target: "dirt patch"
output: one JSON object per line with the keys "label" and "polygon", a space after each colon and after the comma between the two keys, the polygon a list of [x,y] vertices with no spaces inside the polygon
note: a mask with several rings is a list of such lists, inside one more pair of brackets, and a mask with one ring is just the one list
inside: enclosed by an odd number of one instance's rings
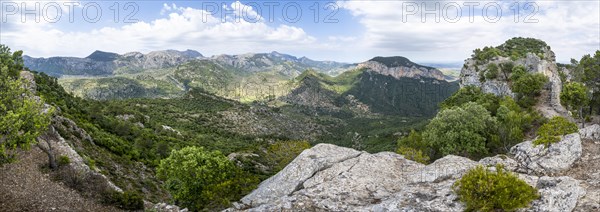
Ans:
{"label": "dirt patch", "polygon": [[572,168],[564,173],[563,174],[574,178],[580,180],[581,184],[586,190],[586,195],[578,200],[578,204],[574,211],[596,211],[600,210],[600,141],[595,141],[587,139],[582,139],[582,148],[583,150],[581,159],[576,162]]}
{"label": "dirt patch", "polygon": [[76,191],[67,187],[63,184],[50,179],[50,175],[41,171],[40,167],[47,163],[47,156],[38,147],[32,147],[31,150],[19,153],[17,161],[11,164],[7,164],[0,168],[0,210],[3,211],[122,211],[114,207],[102,205],[94,200],[84,198]]}
{"label": "dirt patch", "polygon": [[591,140],[587,139],[582,139],[582,155],[581,159],[577,161],[571,169],[564,173],[566,176],[570,176],[576,179],[584,181],[599,181],[598,175],[600,172],[600,142],[595,142]]}

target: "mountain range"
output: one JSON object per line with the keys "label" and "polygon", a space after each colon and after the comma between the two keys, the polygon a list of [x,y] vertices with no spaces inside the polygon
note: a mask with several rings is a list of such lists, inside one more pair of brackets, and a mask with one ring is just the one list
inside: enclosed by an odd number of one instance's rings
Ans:
{"label": "mountain range", "polygon": [[27,68],[59,77],[60,84],[69,92],[82,97],[101,100],[143,97],[158,98],[170,98],[184,95],[192,87],[200,88],[212,93],[244,102],[284,96],[294,89],[294,81],[306,71],[310,70],[333,77],[355,70],[369,71],[397,79],[406,78],[414,79],[431,78],[440,81],[450,80],[452,76],[446,76],[438,69],[417,64],[404,57],[377,57],[361,63],[352,64],[329,61],[317,61],[304,57],[297,57],[277,52],[265,53],[250,53],[238,55],[218,55],[206,57],[194,50],[179,51],[173,50],[151,52],[147,54],[132,52],[121,55],[114,53],[96,51],[84,58],[66,57],[36,58],[25,56],[24,63]]}

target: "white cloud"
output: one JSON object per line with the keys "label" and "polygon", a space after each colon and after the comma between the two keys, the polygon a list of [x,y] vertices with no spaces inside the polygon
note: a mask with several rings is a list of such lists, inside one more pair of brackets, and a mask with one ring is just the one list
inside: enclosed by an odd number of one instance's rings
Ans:
{"label": "white cloud", "polygon": [[[533,16],[539,23],[522,23],[529,11],[520,10],[520,23],[514,23],[511,7],[514,1],[499,1],[504,15],[497,23],[488,23],[480,14],[484,4],[497,1],[480,2],[472,23],[467,15],[468,11],[464,1],[440,1],[440,9],[449,4],[460,4],[463,13],[459,22],[453,23],[442,18],[439,23],[434,22],[432,15],[427,16],[427,21],[422,23],[419,14],[404,16],[402,3],[420,6],[424,2],[433,8],[432,1],[376,1],[347,1],[337,2],[344,12],[349,12],[360,25],[355,27],[365,30],[357,34],[320,33],[323,38],[319,40],[301,28],[290,25],[273,25],[251,6],[236,2],[222,6],[227,12],[223,21],[221,15],[198,9],[165,3],[160,10],[161,17],[157,19],[114,27],[105,27],[76,31],[66,29],[56,24],[13,21],[3,25],[1,41],[14,49],[24,49],[25,53],[34,56],[84,56],[97,49],[122,53],[133,51],[148,51],[166,49],[195,49],[206,55],[226,53],[230,54],[278,51],[316,59],[358,62],[377,56],[402,55],[418,62],[459,62],[470,56],[473,49],[485,46],[495,46],[514,36],[541,38],[553,47],[559,61],[567,61],[571,58],[579,58],[600,48],[600,1],[534,1],[540,11]],[[449,10],[448,19],[456,15]],[[526,2],[517,1],[522,8]]]}
{"label": "white cloud", "polygon": [[[545,41],[553,48],[559,61],[566,61],[570,58],[578,58],[585,54],[590,53],[600,48],[600,2],[594,1],[547,1],[542,0],[533,2],[538,6],[540,11],[534,15],[532,19],[537,19],[539,23],[523,23],[523,19],[532,11],[523,11],[525,2],[519,2],[521,9],[518,23],[514,23],[514,2],[498,2],[502,9],[502,16],[498,22],[494,23],[487,22],[480,14],[484,6],[488,3],[496,3],[495,1],[481,2],[475,8],[476,13],[471,24],[468,15],[468,8],[460,1],[439,1],[441,18],[439,24],[434,21],[434,15],[426,16],[427,20],[424,24],[421,18],[423,9],[421,4],[426,1],[350,1],[337,2],[345,9],[349,10],[353,16],[357,17],[366,30],[362,38],[367,52],[378,54],[399,55],[404,55],[420,61],[459,61],[467,58],[473,49],[485,46],[497,45],[510,38],[518,36],[539,38]],[[444,20],[443,7],[449,4],[460,5],[464,16],[457,22],[452,24],[455,14],[449,13]],[[413,8],[402,6],[418,4],[416,15],[409,15],[405,12]],[[433,2],[427,1],[428,10],[434,8]],[[494,17],[494,8],[490,8],[488,15]],[[449,8],[448,12],[452,12],[454,8]]]}
{"label": "white cloud", "polygon": [[[193,8],[164,4],[161,11],[166,17],[147,22],[140,22],[117,27],[105,27],[88,31],[64,31],[51,24],[15,23],[19,27],[11,27],[12,31],[2,32],[2,42],[7,44],[14,49],[24,49],[25,53],[34,56],[50,56],[63,55],[84,56],[97,49],[123,53],[131,51],[147,51],[165,49],[196,49],[206,54],[257,52],[267,52],[275,49],[283,51],[287,49],[297,49],[315,42],[315,38],[309,35],[301,28],[286,25],[270,26],[262,20],[249,22],[242,18],[237,21],[229,16],[224,23],[219,15],[213,15],[209,12]],[[253,8],[249,7],[239,11],[244,11],[244,15],[259,16]],[[231,9],[247,7],[239,2],[234,2],[226,8]]]}

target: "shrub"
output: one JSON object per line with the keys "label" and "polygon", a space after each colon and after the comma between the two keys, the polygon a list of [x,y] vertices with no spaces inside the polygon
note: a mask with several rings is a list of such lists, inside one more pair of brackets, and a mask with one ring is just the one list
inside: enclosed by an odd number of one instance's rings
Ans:
{"label": "shrub", "polygon": [[58,165],[62,166],[67,165],[70,163],[70,160],[68,156],[62,155],[60,157],[59,155],[58,161]]}
{"label": "shrub", "polygon": [[557,116],[551,119],[546,123],[539,128],[538,133],[539,138],[532,142],[536,145],[540,145],[543,144],[547,146],[560,140],[559,136],[574,133],[578,131],[576,124],[569,121],[563,117]]}
{"label": "shrub", "polygon": [[284,168],[303,151],[311,147],[307,141],[280,141],[270,145],[267,150],[266,158],[268,163],[273,167],[276,173]]}
{"label": "shrub", "polygon": [[445,100],[440,104],[440,109],[447,109],[451,108],[455,106],[460,106],[466,103],[471,102],[475,102],[484,107],[493,115],[496,114],[499,104],[500,98],[492,94],[488,93],[484,93],[479,87],[473,86],[466,86],[457,91],[457,92]]}
{"label": "shrub", "polygon": [[128,191],[123,193],[115,191],[108,183],[106,179],[99,174],[91,172],[80,171],[70,166],[61,166],[52,175],[54,180],[58,180],[64,183],[68,187],[73,189],[85,196],[93,199],[97,199],[102,203],[116,206],[122,209],[131,210],[138,210],[143,209],[143,198],[140,194]]}
{"label": "shrub", "polygon": [[561,103],[576,114],[581,121],[584,121],[583,108],[588,105],[590,99],[588,95],[586,86],[584,84],[576,82],[569,82],[564,85],[561,93],[560,94],[560,99]]}
{"label": "shrub", "polygon": [[415,148],[405,147],[399,147],[396,152],[399,154],[403,155],[406,159],[414,161],[420,163],[424,164],[428,164],[430,159],[428,155],[424,154],[421,150],[413,149]]}
{"label": "shrub", "polygon": [[492,79],[496,79],[498,77],[499,69],[497,65],[493,63],[491,63],[487,65],[487,70],[485,74],[486,79],[490,80]]}
{"label": "shrub", "polygon": [[489,152],[485,145],[491,140],[490,138],[493,133],[491,129],[497,125],[496,121],[484,107],[474,102],[470,102],[458,107],[454,107],[440,111],[430,122],[423,133],[423,138],[431,148],[437,151],[437,156],[443,156],[453,154],[473,158],[478,158],[487,154]]}
{"label": "shrub", "polygon": [[513,174],[507,171],[501,166],[497,164],[495,172],[482,166],[478,166],[468,172],[459,180],[453,185],[453,189],[457,194],[460,200],[466,204],[466,211],[511,211],[528,206],[530,202],[540,197],[537,190]]}
{"label": "shrub", "polygon": [[505,80],[507,80],[509,79],[509,75],[511,74],[514,67],[514,63],[510,62],[505,62],[500,64],[499,63],[499,67],[501,71],[503,74]]}
{"label": "shrub", "polygon": [[243,195],[253,189],[257,180],[242,171],[218,151],[208,151],[201,147],[195,147],[186,147],[180,150],[173,150],[170,156],[160,161],[160,164],[156,170],[158,178],[164,180],[166,189],[169,190],[174,199],[182,206],[195,210],[211,209],[212,210],[222,209],[228,206],[231,200],[237,200]]}
{"label": "shrub", "polygon": [[408,136],[398,139],[397,145],[398,147],[396,151],[399,154],[404,155],[406,159],[412,160],[420,163],[427,164],[430,158],[427,153],[429,149],[426,142],[422,139],[422,135],[418,132],[412,129]]}
{"label": "shrub", "polygon": [[516,92],[518,102],[522,107],[529,108],[537,103],[536,97],[540,95],[541,91],[545,84],[549,81],[547,77],[540,73],[534,73],[536,74],[528,73],[523,74],[519,71],[515,73],[514,72],[512,77],[513,81],[511,87],[512,91]]}
{"label": "shrub", "polygon": [[140,210],[144,208],[143,196],[135,192],[127,191],[123,192],[123,193],[115,191],[110,191],[112,192],[107,193],[104,198],[104,202],[108,204],[114,205],[122,209],[129,210]]}

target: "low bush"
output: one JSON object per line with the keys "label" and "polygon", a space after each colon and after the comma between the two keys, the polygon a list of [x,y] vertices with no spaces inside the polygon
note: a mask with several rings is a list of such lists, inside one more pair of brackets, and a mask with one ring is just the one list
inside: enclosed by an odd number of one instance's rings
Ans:
{"label": "low bush", "polygon": [[491,63],[487,65],[487,70],[485,74],[485,78],[489,80],[494,79],[496,79],[498,76],[499,70],[498,66],[494,63]]}
{"label": "low bush", "polygon": [[105,195],[104,201],[108,204],[114,205],[122,209],[129,210],[139,210],[144,208],[143,196],[139,194],[134,192],[128,191],[123,192],[111,191]]}
{"label": "low bush", "polygon": [[530,202],[540,197],[537,190],[513,174],[505,170],[502,166],[498,165],[495,172],[481,166],[472,169],[453,185],[453,189],[456,193],[461,201],[465,203],[467,208],[465,211],[511,211],[528,206]]}
{"label": "low bush", "polygon": [[539,128],[538,133],[539,138],[532,142],[536,145],[540,145],[543,144],[547,146],[553,143],[560,141],[559,136],[574,133],[578,131],[576,124],[569,121],[565,117],[556,116],[551,119],[546,123]]}
{"label": "low bush", "polygon": [[409,147],[399,147],[396,152],[399,154],[403,155],[406,159],[414,161],[420,163],[424,164],[428,164],[430,159],[428,155],[424,154],[421,150],[414,149]]}
{"label": "low bush", "polygon": [[70,166],[60,166],[53,174],[53,178],[64,183],[68,187],[75,190],[84,196],[89,198],[96,199],[105,204],[117,206],[122,209],[131,210],[138,210],[143,209],[143,196],[137,193],[127,191],[122,193],[114,190],[108,183],[104,177],[97,173],[80,171]]}
{"label": "low bush", "polygon": [[68,156],[62,155],[60,157],[59,155],[58,161],[58,165],[61,166],[67,165],[70,164],[70,158]]}

